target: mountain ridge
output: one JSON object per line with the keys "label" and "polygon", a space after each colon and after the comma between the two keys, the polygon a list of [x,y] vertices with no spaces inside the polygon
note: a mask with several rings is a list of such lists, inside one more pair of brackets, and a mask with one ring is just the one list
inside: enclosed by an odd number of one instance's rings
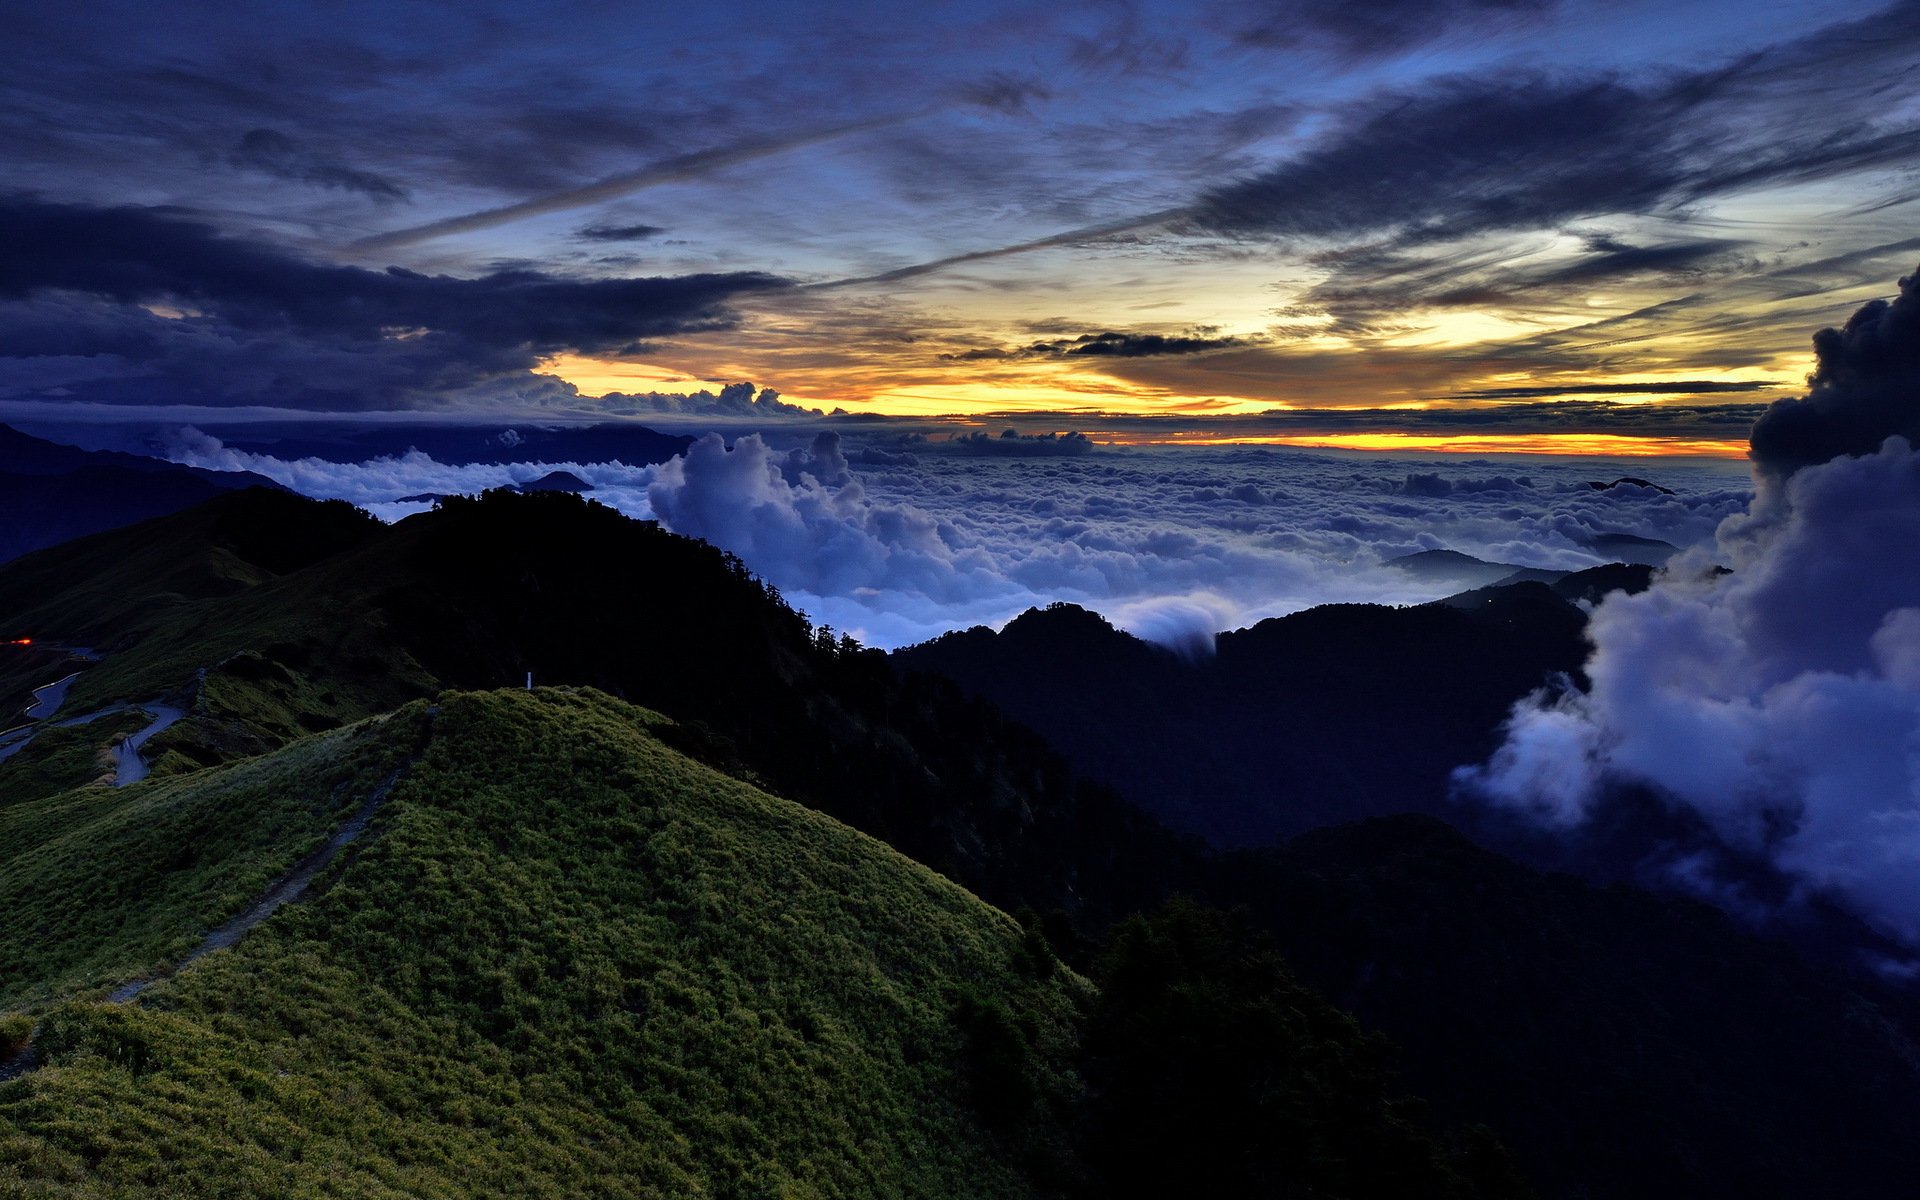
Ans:
{"label": "mountain ridge", "polygon": [[[1783,1196],[1823,1176],[1870,1193],[1920,1164],[1834,1134],[1813,1141],[1776,1122],[1767,1152],[1736,1171],[1706,1112],[1787,1112],[1827,1097],[1781,1093],[1750,1067],[1755,1045],[1792,1036],[1815,1048],[1870,1047],[1835,1055],[1823,1087],[1839,1099],[1873,1094],[1890,1114],[1920,1117],[1920,1073],[1898,1066],[1920,1020],[1904,993],[1858,976],[1829,972],[1795,994],[1809,968],[1789,947],[1638,892],[1563,879],[1430,835],[1404,817],[1339,833],[1357,847],[1336,875],[1322,869],[1327,841],[1236,857],[1207,852],[1078,774],[1037,736],[942,679],[901,675],[887,657],[816,630],[729,556],[568,494],[490,495],[387,526],[300,499],[245,493],[207,508],[0,567],[0,624],[27,605],[65,630],[97,630],[103,657],[76,680],[64,714],[203,677],[187,718],[150,742],[153,777],[122,791],[84,787],[28,804],[87,804],[113,810],[341,735],[373,714],[430,702],[445,689],[537,684],[611,687],[674,719],[647,735],[710,769],[843,820],[1006,911],[1029,905],[1022,955],[1036,965],[1054,955],[1090,978],[1136,978],[1124,955],[1159,963],[1143,992],[1101,993],[1143,1054],[1177,1036],[1185,1012],[1214,1032],[1241,1029],[1209,1051],[1213,1081],[1229,1089],[1258,1083],[1300,1030],[1286,1012],[1323,1003],[1307,987],[1361,1006],[1369,1027],[1399,1041],[1441,1128],[1489,1124],[1550,1195],[1696,1196],[1716,1177],[1778,1177]],[[1479,630],[1474,638],[1575,646],[1583,616],[1574,600],[1529,582],[1460,609],[1338,609],[1226,639],[1228,645],[1288,644],[1293,628]],[[1635,1049],[1660,1039],[1706,980],[1748,1014],[1748,1039],[1706,1039],[1682,1072]],[[997,1101],[1027,1103],[1013,1035],[986,994],[965,1011],[984,1058],[974,1083]],[[1612,1110],[1610,1144],[1596,1143],[1575,1082],[1605,1068],[1623,1091],[1658,1089],[1673,1101],[1656,1116]],[[338,529],[328,552],[281,559],[275,540],[251,541],[219,516],[231,507],[257,515],[237,529]],[[1243,910],[1246,936],[1156,909],[1182,891],[1205,905]],[[1507,994],[1475,985],[1478,958],[1451,950],[1462,941],[1534,981]],[[1159,1069],[1130,1076],[1162,1105],[1203,1114],[1206,1090],[1182,1091]],[[1142,1142],[1132,1109],[1089,1112],[1111,1154]],[[1058,609],[1046,619],[1085,635],[1095,662],[1113,632],[1095,615]],[[1257,938],[1273,937],[1304,985],[1235,966],[1262,959]],[[1480,896],[1521,895],[1514,912],[1566,934],[1542,939],[1530,923],[1488,920]],[[0,765],[0,795],[26,772],[50,770],[35,745]],[[1543,1004],[1539,989],[1574,977],[1601,991],[1576,1003]],[[1368,694],[1363,673],[1349,672],[1309,700]],[[1593,955],[1625,930],[1646,953]],[[1180,665],[1173,655],[1141,645],[1127,662]],[[1669,1170],[1697,1142],[1704,1156],[1684,1178]],[[1208,976],[1165,990],[1167,966]],[[1199,1129],[1241,1130],[1240,1118],[1222,1112]],[[1357,964],[1370,963],[1375,990],[1353,991]],[[103,589],[93,572],[116,561],[128,569]],[[521,756],[507,753],[487,770],[510,776]],[[1678,969],[1690,956],[1716,965],[1710,975]],[[166,570],[143,585],[139,562]],[[567,759],[591,777],[598,758]],[[1406,864],[1429,864],[1406,887]]]}

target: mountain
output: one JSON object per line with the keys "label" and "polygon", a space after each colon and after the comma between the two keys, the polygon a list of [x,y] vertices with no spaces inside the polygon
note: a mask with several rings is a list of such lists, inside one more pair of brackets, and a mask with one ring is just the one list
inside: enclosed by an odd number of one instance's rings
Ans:
{"label": "mountain", "polygon": [[1663,565],[1680,551],[1678,546],[1660,539],[1620,532],[1599,532],[1587,538],[1585,544],[1593,552],[1627,563],[1657,566]]}
{"label": "mountain", "polygon": [[68,703],[77,712],[127,698],[170,697],[190,714],[150,744],[157,774],[180,772],[267,750],[442,690],[560,682],[593,686],[674,715],[687,748],[880,837],[1001,904],[1073,908],[1138,901],[1180,875],[1183,853],[1171,839],[1135,836],[1141,815],[1076,779],[1040,740],[939,680],[901,681],[884,655],[822,637],[731,556],[565,492],[447,500],[437,510],[385,527],[346,507],[260,493],[233,494],[194,511],[30,555],[0,571],[0,636],[72,642],[107,652],[104,661],[80,674]]}
{"label": "mountain", "polygon": [[[1514,1195],[1513,1160],[1547,1197],[1895,1195],[1920,1168],[1920,1146],[1886,1132],[1920,1120],[1919,1017],[1907,992],[1871,976],[1825,967],[1698,904],[1546,872],[1481,849],[1430,817],[1349,822],[1264,849],[1212,853],[1086,779],[1035,735],[954,684],[817,632],[732,558],[569,494],[489,494],[385,527],[346,507],[250,491],[0,566],[0,631],[93,646],[55,720],[103,714],[89,725],[43,727],[0,770],[0,1050],[38,1024],[27,1051],[54,1065],[0,1085],[0,1182],[28,1168],[78,1194],[135,1192],[182,1156],[223,1165],[257,1194],[298,1191],[308,1160],[329,1166],[345,1192],[577,1194],[566,1158],[634,1164],[629,1191],[775,1191],[800,1164],[852,1154],[883,1183],[853,1188],[823,1165],[789,1190],[944,1193],[896,1153],[907,1126],[916,1162],[964,1163],[1006,1194]],[[1133,670],[1168,670],[1131,698],[1200,730],[1196,676],[1274,690],[1261,672],[1295,670],[1296,711],[1371,760],[1402,755],[1395,680],[1466,703],[1482,666],[1521,676],[1578,643],[1584,615],[1566,596],[1648,572],[1622,569],[1496,590],[1468,607],[1322,609],[1227,637],[1213,663],[1186,664],[1071,607],[1035,613],[1001,633],[1046,656],[1022,679],[1100,712]],[[1194,770],[1231,748],[1274,778],[1312,780],[1309,738],[1251,718],[1228,743],[1194,743]],[[186,714],[143,746],[152,776],[124,788],[101,785],[127,738],[167,704]],[[317,881],[222,951],[185,961],[259,912],[304,860]],[[634,979],[698,989],[688,1002],[625,1008]],[[833,1129],[792,1132],[797,1113],[864,1132],[852,1151]],[[126,1005],[96,999],[142,975],[157,981]],[[803,1077],[806,1103],[747,1093]],[[1383,787],[1393,763],[1360,762],[1352,775]],[[638,1127],[678,1172],[608,1123]],[[931,898],[978,896],[977,921]],[[36,686],[77,668],[44,662]],[[754,1058],[770,1037],[791,1060]],[[842,1056],[863,1086],[836,1083]]]}
{"label": "mountain", "polygon": [[[1068,605],[1028,611],[997,633],[981,626],[894,653],[902,670],[940,674],[1037,731],[1087,775],[1106,782],[1171,825],[1223,846],[1252,846],[1321,826],[1387,813],[1418,811],[1458,818],[1446,795],[1450,770],[1488,755],[1510,705],[1559,673],[1577,673],[1585,659],[1584,614],[1554,587],[1532,582],[1469,593],[1467,600],[1397,609],[1378,605],[1327,605],[1218,636],[1214,656],[1192,663],[1113,628],[1097,615]],[[1568,592],[1579,595],[1587,581],[1575,579]]]}
{"label": "mountain", "polygon": [[1471,1112],[1501,1131],[1544,1196],[1890,1196],[1910,1189],[1915,1156],[1908,1123],[1916,1097],[1920,1020],[1911,993],[1856,986],[1768,939],[1745,936],[1728,916],[1703,904],[1531,870],[1486,851],[1430,817],[1394,817],[1309,833],[1280,848],[1230,858],[1221,889],[1265,915],[1281,949],[1302,977],[1402,1045],[1408,1082],[1443,1113]]}
{"label": "mountain", "polygon": [[83,450],[33,437],[0,424],[0,513],[31,513],[33,519],[0,521],[0,562],[83,535],[128,524],[191,507],[229,490],[258,486],[277,487],[272,481],[251,473],[209,471],[128,453]]}
{"label": "mountain", "polygon": [[1588,481],[1587,487],[1601,491],[1627,486],[1650,490],[1668,496],[1676,494],[1673,489],[1638,477],[1620,477],[1610,481]]}
{"label": "mountain", "polygon": [[1508,604],[1514,594],[1507,589],[1517,584],[1532,583],[1544,584],[1556,595],[1573,604],[1595,605],[1611,592],[1637,593],[1651,585],[1654,568],[1649,564],[1613,563],[1577,571],[1559,572],[1517,572],[1492,584],[1445,597],[1435,603],[1470,611],[1492,611]]}
{"label": "mountain", "polygon": [[[661,739],[665,719],[588,690],[452,694],[224,767],[121,791],[83,791],[4,810],[0,1003],[44,997],[29,1033],[12,1022],[15,1080],[0,1085],[0,1177],[25,1191],[78,1195],[168,1194],[215,1179],[222,1195],[749,1195],[998,1197],[1136,1194],[1105,1137],[1153,1097],[1134,1085],[1155,1063],[1110,1035],[1226,1037],[1266,1081],[1253,1111],[1271,1145],[1213,1157],[1158,1139],[1160,1170],[1330,1196],[1520,1196],[1495,1146],[1450,1152],[1401,1113],[1408,1107],[1381,1086],[1373,1048],[1344,1017],[1264,965],[1255,987],[1226,986],[1230,1009],[1169,1026],[1163,956],[1184,956],[1187,979],[1225,975],[1226,929],[1188,910],[1135,925],[1107,958],[1105,990],[1063,967],[1030,932],[946,879],[834,821],[692,762]],[[228,920],[254,894],[284,895],[296,880],[301,902]],[[1276,1054],[1313,1070],[1275,1087]]]}
{"label": "mountain", "polygon": [[1495,563],[1449,549],[1437,549],[1417,552],[1385,560],[1384,565],[1402,571],[1419,580],[1452,586],[1469,587],[1486,585],[1529,569],[1512,564]]}
{"label": "mountain", "polygon": [[593,490],[593,485],[572,472],[560,470],[550,472],[536,480],[523,484],[514,485],[514,490],[521,492],[548,491],[584,492]]}

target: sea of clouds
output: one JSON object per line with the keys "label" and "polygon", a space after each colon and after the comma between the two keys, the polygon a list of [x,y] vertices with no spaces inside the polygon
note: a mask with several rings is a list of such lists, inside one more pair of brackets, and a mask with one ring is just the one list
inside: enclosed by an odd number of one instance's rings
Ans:
{"label": "sea of clouds", "polygon": [[[822,433],[706,437],[664,465],[581,462],[447,465],[419,452],[355,463],[280,458],[230,447],[190,426],[174,435],[167,456],[196,466],[257,472],[310,496],[346,499],[392,521],[432,505],[403,498],[530,483],[555,470],[569,471],[593,485],[594,499],[733,551],[812,619],[888,649],[977,624],[999,624],[1030,607],[1065,599],[1101,612],[1122,627],[1173,647],[1202,650],[1215,632],[1329,601],[1419,603],[1460,588],[1382,564],[1398,556],[1440,547],[1519,566],[1572,569],[1607,560],[1585,547],[1595,533],[1629,533],[1691,547],[1708,544],[1721,521],[1745,508],[1752,490],[1745,464],[1704,461],[1394,456],[1244,446],[1147,448],[1096,446],[1081,439],[992,439],[1002,446]],[[1629,484],[1595,490],[1625,474],[1647,478],[1673,492]]]}

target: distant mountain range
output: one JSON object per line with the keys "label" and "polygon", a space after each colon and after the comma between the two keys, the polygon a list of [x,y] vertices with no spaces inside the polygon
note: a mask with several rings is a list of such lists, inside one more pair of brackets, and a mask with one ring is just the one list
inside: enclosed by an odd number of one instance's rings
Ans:
{"label": "distant mountain range", "polygon": [[[1449,549],[1432,549],[1388,559],[1383,564],[1426,582],[1461,588],[1533,581],[1551,584],[1575,572],[1569,568],[1560,570],[1494,562]],[[1662,566],[1681,549],[1664,540],[1620,532],[1603,532],[1588,536],[1582,544],[1593,553],[1624,563],[1648,566]]]}
{"label": "distant mountain range", "polygon": [[1553,583],[1502,584],[1426,606],[1328,605],[1219,635],[1212,655],[1193,662],[1116,629],[1097,615],[1069,604],[1030,610],[997,632],[981,626],[894,653],[902,668],[939,673],[1037,731],[1087,774],[1111,784],[1170,824],[1225,847],[1259,845],[1315,827],[1410,810],[1458,820],[1446,793],[1451,769],[1484,759],[1497,745],[1496,731],[1513,703],[1559,674],[1578,674],[1585,658],[1585,615],[1575,604],[1601,585],[1645,587],[1648,568],[1610,567],[1560,575]]}
{"label": "distant mountain range", "polygon": [[0,424],[0,510],[10,517],[0,523],[0,562],[83,535],[185,509],[227,491],[249,487],[279,487],[272,481],[253,473],[213,471],[184,466],[141,455],[109,451],[88,451],[39,439]]}

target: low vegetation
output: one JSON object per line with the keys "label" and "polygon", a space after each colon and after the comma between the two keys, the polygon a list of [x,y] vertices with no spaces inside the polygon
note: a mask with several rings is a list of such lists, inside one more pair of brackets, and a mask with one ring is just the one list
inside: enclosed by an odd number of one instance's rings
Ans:
{"label": "low vegetation", "polygon": [[[114,794],[136,809],[100,816],[89,840],[127,852],[206,839],[147,830],[177,808],[218,839],[228,812],[251,811],[248,829],[278,828],[272,851],[234,852],[182,874],[202,884],[165,925],[244,903],[267,861],[286,863],[382,772],[406,764],[369,837],[342,856],[306,900],[121,1006],[79,997],[39,1005],[41,1069],[0,1087],[0,1184],[54,1197],[171,1193],[195,1183],[236,1196],[999,1196],[1116,1194],[1114,1132],[1166,1097],[1191,1101],[1159,1071],[1173,1020],[1224,1053],[1246,1006],[1271,1018],[1247,1049],[1250,1070],[1200,1114],[1250,1103],[1234,1126],[1275,1147],[1261,1175],[1313,1196],[1475,1195],[1448,1157],[1403,1119],[1374,1049],[1349,1023],[1269,970],[1197,970],[1216,1006],[1181,1006],[1193,953],[1153,949],[1204,918],[1188,909],[1124,930],[1101,968],[1112,984],[1105,994],[1059,961],[1038,922],[1025,927],[935,873],[836,821],[697,764],[658,739],[665,719],[596,692],[453,694],[384,722],[313,737],[268,757]],[[119,889],[78,906],[114,917],[66,930],[74,952],[12,967],[70,991],[87,964],[178,954],[180,939],[109,931],[135,914]],[[1161,1135],[1155,1151],[1191,1170],[1221,1145]],[[77,878],[79,864],[58,855],[22,894],[41,897]],[[1278,1081],[1280,1103],[1258,1103],[1254,1092]]]}
{"label": "low vegetation", "polygon": [[28,743],[5,760],[5,784],[0,790],[0,811],[67,790],[90,785],[107,786],[115,776],[114,743],[148,724],[152,718],[138,711],[116,713],[85,724],[62,727],[53,724],[36,732]]}
{"label": "low vegetation", "polygon": [[360,802],[367,788],[399,765],[421,714],[417,711],[304,742],[274,756],[241,762],[186,779],[146,781],[124,789],[88,786],[0,807],[0,1008],[77,991],[98,994],[178,958],[196,945],[204,932],[240,910]]}

